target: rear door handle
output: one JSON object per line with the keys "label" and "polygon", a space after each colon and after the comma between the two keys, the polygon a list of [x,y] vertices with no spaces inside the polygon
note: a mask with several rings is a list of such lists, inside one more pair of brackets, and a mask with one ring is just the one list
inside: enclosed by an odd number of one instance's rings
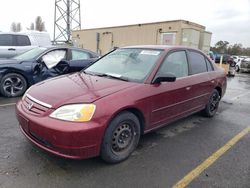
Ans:
{"label": "rear door handle", "polygon": [[186,90],[190,90],[191,89],[190,85],[189,87],[186,87]]}
{"label": "rear door handle", "polygon": [[15,51],[17,49],[11,48],[7,49],[10,51]]}

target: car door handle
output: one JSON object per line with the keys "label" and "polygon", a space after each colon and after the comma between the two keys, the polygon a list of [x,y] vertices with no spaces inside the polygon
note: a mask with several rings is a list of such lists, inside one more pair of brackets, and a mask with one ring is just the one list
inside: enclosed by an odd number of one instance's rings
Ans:
{"label": "car door handle", "polygon": [[190,90],[192,88],[190,87],[186,87],[186,90]]}
{"label": "car door handle", "polygon": [[213,80],[210,82],[213,84],[216,82]]}
{"label": "car door handle", "polygon": [[11,48],[7,49],[10,51],[15,51],[17,49]]}

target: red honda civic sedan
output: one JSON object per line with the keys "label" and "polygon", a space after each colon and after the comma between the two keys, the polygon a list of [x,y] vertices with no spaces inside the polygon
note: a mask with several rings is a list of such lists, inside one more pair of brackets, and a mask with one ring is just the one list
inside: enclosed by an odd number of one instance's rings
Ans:
{"label": "red honda civic sedan", "polygon": [[100,155],[103,160],[110,163],[116,163],[127,159],[137,146],[141,135],[166,125],[176,120],[200,111],[207,117],[215,116],[221,98],[225,92],[227,83],[225,72],[210,61],[205,54],[198,50],[184,47],[164,46],[131,46],[117,49],[106,55],[84,70],[80,72],[59,77],[38,83],[30,88],[16,106],[16,113],[22,132],[32,143],[49,152],[59,156],[75,159],[82,159]]}

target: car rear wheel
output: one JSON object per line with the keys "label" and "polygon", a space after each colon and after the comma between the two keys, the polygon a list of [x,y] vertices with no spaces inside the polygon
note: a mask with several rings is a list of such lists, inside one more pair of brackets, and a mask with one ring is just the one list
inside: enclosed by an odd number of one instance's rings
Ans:
{"label": "car rear wheel", "polygon": [[209,101],[206,106],[204,110],[202,111],[204,116],[209,117],[213,117],[216,113],[218,109],[220,100],[220,96],[218,91],[215,89],[214,89],[209,99]]}
{"label": "car rear wheel", "polygon": [[20,96],[25,92],[27,88],[27,84],[26,80],[22,75],[15,73],[9,73],[2,77],[0,84],[0,91],[3,96],[8,97],[16,97]]}
{"label": "car rear wheel", "polygon": [[113,119],[109,125],[105,133],[103,141],[101,148],[101,156],[103,160],[109,163],[117,163],[122,161],[128,158],[133,151],[134,151],[138,144],[140,136],[140,123],[138,119],[133,113],[125,111],[120,114]]}

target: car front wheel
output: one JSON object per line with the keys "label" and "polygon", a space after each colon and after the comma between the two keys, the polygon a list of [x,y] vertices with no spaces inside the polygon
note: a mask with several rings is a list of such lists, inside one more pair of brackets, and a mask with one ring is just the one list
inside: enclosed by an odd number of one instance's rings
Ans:
{"label": "car front wheel", "polygon": [[204,116],[209,117],[213,117],[216,113],[218,109],[220,100],[220,96],[218,91],[215,89],[214,89],[209,99],[209,101],[206,106],[204,110],[202,111]]}
{"label": "car front wheel", "polygon": [[0,84],[0,91],[3,96],[8,97],[16,97],[20,96],[25,92],[27,88],[27,84],[26,80],[22,75],[15,73],[9,73],[2,77]]}
{"label": "car front wheel", "polygon": [[112,120],[107,129],[104,136],[102,145],[101,150],[101,156],[103,160],[109,163],[117,163],[122,161],[128,158],[133,151],[134,151],[138,144],[140,136],[140,123],[138,119],[133,113],[125,111],[121,113]]}

